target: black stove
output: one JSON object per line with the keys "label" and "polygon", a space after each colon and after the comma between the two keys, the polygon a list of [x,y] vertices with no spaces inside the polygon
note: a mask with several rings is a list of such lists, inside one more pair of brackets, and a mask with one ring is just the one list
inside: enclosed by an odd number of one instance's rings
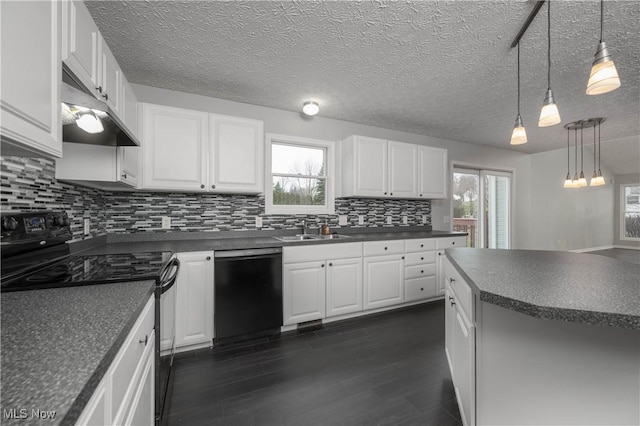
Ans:
{"label": "black stove", "polygon": [[69,245],[65,243],[71,239],[70,223],[66,213],[52,212],[47,211],[26,213],[3,213],[2,218],[2,275],[1,292],[19,291],[116,282],[144,280],[159,280],[161,274],[166,268],[172,256],[172,252],[153,252],[95,255],[70,254]]}

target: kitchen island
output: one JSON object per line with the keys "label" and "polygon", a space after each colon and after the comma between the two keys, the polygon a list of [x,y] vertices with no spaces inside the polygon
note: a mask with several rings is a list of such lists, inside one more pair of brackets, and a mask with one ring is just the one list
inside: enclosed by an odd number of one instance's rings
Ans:
{"label": "kitchen island", "polygon": [[590,254],[546,251],[473,249],[457,248],[446,250],[447,309],[453,313],[447,316],[447,350],[458,400],[466,424],[500,425],[527,424],[636,425],[640,423],[640,265]]}

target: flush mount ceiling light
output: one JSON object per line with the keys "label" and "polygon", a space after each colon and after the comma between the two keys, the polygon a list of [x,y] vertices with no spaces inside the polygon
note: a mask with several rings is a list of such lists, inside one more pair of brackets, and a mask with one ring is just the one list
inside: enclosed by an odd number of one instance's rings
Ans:
{"label": "flush mount ceiling light", "polygon": [[304,114],[311,116],[316,115],[319,111],[319,104],[313,101],[308,101],[303,103],[303,107],[302,109]]}
{"label": "flush mount ceiling light", "polygon": [[561,123],[561,119],[559,113],[551,88],[550,78],[551,72],[551,39],[550,28],[551,24],[550,13],[550,7],[551,1],[547,0],[548,8],[548,23],[547,27],[548,31],[548,87],[540,114],[538,126],[541,127],[546,127]]}
{"label": "flush mount ceiling light", "polygon": [[517,58],[517,106],[518,112],[511,138],[510,143],[512,145],[518,145],[527,143],[527,139],[526,130],[523,124],[520,112],[520,43],[518,43]]}
{"label": "flush mount ceiling light", "polygon": [[603,39],[603,0],[600,1],[600,39],[597,47],[588,82],[586,92],[587,95],[597,95],[607,93],[616,89],[621,85],[619,77],[613,60]]}

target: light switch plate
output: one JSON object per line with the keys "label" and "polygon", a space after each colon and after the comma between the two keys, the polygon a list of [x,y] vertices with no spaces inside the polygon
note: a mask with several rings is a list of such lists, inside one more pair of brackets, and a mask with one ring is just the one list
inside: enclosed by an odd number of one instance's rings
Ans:
{"label": "light switch plate", "polygon": [[170,229],[171,227],[171,218],[168,216],[163,216],[162,219],[162,229]]}
{"label": "light switch plate", "polygon": [[422,215],[422,223],[425,224],[427,223],[427,215]]}
{"label": "light switch plate", "polygon": [[346,226],[347,224],[347,215],[339,215],[338,220],[338,224],[341,226]]}
{"label": "light switch plate", "polygon": [[90,233],[90,220],[89,218],[85,218],[83,223],[84,229],[84,235],[89,235]]}
{"label": "light switch plate", "polygon": [[392,223],[392,218],[391,216],[387,216],[386,220],[386,224],[391,225]]}
{"label": "light switch plate", "polygon": [[360,225],[364,225],[364,217],[363,215],[359,215],[358,218],[358,224]]}
{"label": "light switch plate", "polygon": [[255,218],[255,227],[258,228],[262,228],[263,225],[262,218],[263,217],[257,216]]}
{"label": "light switch plate", "polygon": [[407,216],[403,216],[402,218],[402,222],[405,226],[406,225],[408,224],[408,220]]}

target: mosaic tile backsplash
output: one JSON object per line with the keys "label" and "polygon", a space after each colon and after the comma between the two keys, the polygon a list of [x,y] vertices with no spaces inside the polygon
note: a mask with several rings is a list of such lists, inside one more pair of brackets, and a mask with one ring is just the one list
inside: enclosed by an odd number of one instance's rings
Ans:
{"label": "mosaic tile backsplash", "polygon": [[[157,193],[138,192],[134,193],[115,193],[89,189],[55,180],[55,164],[52,160],[14,157],[0,157],[1,198],[0,203],[3,210],[66,210],[71,219],[74,241],[109,233],[195,231],[222,231],[255,230],[255,216],[262,216],[263,229],[287,229],[299,227],[301,219],[305,218],[310,226],[318,226],[326,221],[333,228],[338,227],[338,215],[347,215],[349,227],[403,226],[402,218],[407,217],[407,226],[431,225],[431,202],[427,200],[339,199],[335,202],[336,214],[311,216],[265,215],[265,201],[263,196],[211,194]],[[83,235],[83,218],[91,218],[91,233],[88,237]],[[167,230],[162,229],[162,216],[171,216],[172,228]],[[359,225],[359,216],[363,216],[364,225]]]}

